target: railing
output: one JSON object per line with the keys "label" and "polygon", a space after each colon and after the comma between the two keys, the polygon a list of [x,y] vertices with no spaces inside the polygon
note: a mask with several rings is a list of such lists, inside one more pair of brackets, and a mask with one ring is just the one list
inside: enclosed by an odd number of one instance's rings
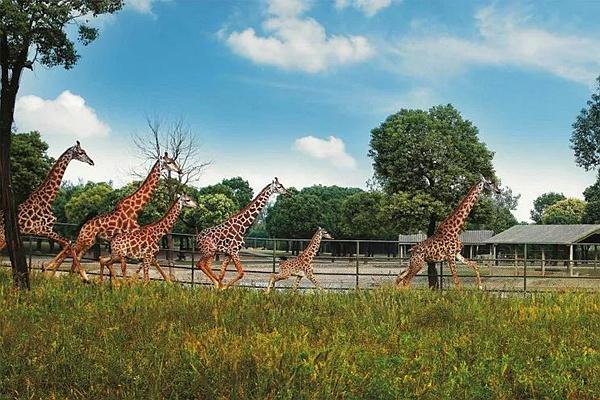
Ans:
{"label": "railing", "polygon": [[[393,285],[396,277],[408,264],[407,244],[391,241],[363,240],[323,240],[320,250],[313,263],[315,275],[324,288],[335,290],[365,289],[386,285]],[[475,255],[474,260],[479,264],[484,289],[494,291],[521,292],[572,289],[595,290],[600,287],[600,263],[594,254],[594,259],[582,259],[578,260],[529,258],[514,256],[503,258],[492,258],[488,253]],[[239,282],[240,286],[265,288],[272,273],[276,273],[280,256],[293,257],[306,246],[310,239],[246,238],[246,247],[240,253],[245,272],[244,278]],[[172,261],[167,260],[168,250],[165,239],[159,254],[159,262],[173,277],[175,281],[185,285],[210,285],[209,281],[195,265],[198,259],[195,249],[194,235],[173,233]],[[24,243],[30,268],[39,271],[43,264],[49,262],[59,250],[57,245],[52,249],[46,238],[24,237]],[[97,256],[109,254],[108,245],[97,245],[85,255],[82,264],[90,276],[100,272]],[[469,267],[459,265],[458,276],[464,288],[475,288],[475,274]],[[454,286],[447,266],[443,262],[439,267],[441,274],[438,288],[445,290]],[[416,287],[427,287],[428,280],[426,265],[411,283]],[[276,288],[288,288],[294,283],[292,279],[276,283]],[[235,276],[235,269],[231,262],[225,281]],[[66,259],[61,268],[62,273],[70,269],[71,259]],[[223,256],[213,263],[213,271],[218,272]],[[127,268],[130,274],[138,268],[132,261]],[[306,280],[300,288],[309,288],[313,285]],[[159,279],[157,271],[151,271],[151,279]]]}

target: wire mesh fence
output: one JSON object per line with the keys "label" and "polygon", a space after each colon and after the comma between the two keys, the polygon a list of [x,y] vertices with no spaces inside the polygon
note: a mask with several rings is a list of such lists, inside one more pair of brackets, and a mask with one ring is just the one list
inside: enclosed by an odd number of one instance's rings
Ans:
{"label": "wire mesh fence", "polygon": [[[482,283],[485,290],[514,292],[521,291],[578,290],[597,290],[600,286],[600,264],[594,244],[577,244],[574,253],[579,257],[573,260],[563,257],[563,251],[549,252],[547,258],[538,252],[513,250],[499,251],[494,255],[489,246],[466,245],[464,255],[476,261],[481,270]],[[410,244],[396,241],[370,240],[323,240],[319,252],[313,262],[316,278],[324,288],[334,290],[366,289],[394,284],[396,276],[408,266]],[[272,273],[277,272],[280,257],[295,258],[311,239],[250,238],[245,239],[245,246],[239,254],[246,273],[238,285],[265,289]],[[210,281],[195,265],[198,261],[193,234],[172,233],[172,247],[168,248],[166,236],[162,241],[158,260],[171,276],[173,281],[186,285],[210,285]],[[23,237],[29,266],[33,270],[41,270],[60,250],[59,245],[44,238]],[[83,257],[82,265],[90,275],[98,275],[100,270],[98,260],[100,256],[109,254],[110,250],[108,243],[100,243],[93,246]],[[463,288],[476,288],[474,270],[459,264],[458,275]],[[439,289],[446,290],[453,287],[452,278],[446,263],[437,263],[440,276],[438,283]],[[425,266],[412,282],[412,286],[419,288],[428,287],[427,267]],[[77,227],[67,224],[57,224],[57,231],[66,237],[74,239]],[[213,261],[212,268],[217,274],[224,258],[222,254]],[[128,260],[128,275],[134,274],[138,268],[136,260]],[[277,282],[276,288],[291,288],[294,279]],[[68,257],[60,268],[60,273],[69,272],[72,262]],[[230,265],[224,281],[235,277],[235,269]],[[304,289],[311,288],[313,284],[306,280],[299,287]],[[160,279],[158,272],[151,270],[151,279]],[[7,257],[3,256],[0,264],[9,266]]]}

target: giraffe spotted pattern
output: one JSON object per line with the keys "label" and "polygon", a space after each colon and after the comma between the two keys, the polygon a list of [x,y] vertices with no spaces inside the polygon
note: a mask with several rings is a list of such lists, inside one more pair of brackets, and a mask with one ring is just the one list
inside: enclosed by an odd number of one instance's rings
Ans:
{"label": "giraffe spotted pattern", "polygon": [[293,289],[296,290],[302,278],[306,276],[317,288],[322,289],[315,277],[314,277],[312,261],[318,252],[320,245],[322,239],[334,239],[325,229],[319,227],[313,236],[307,247],[294,259],[281,261],[279,265],[279,273],[272,275],[266,291],[268,293],[276,282],[287,279],[291,276],[295,276],[296,278]]}

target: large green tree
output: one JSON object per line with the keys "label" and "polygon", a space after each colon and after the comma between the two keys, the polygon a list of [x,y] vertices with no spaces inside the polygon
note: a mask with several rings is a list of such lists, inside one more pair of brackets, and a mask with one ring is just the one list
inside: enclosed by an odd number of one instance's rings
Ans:
{"label": "large green tree", "polygon": [[43,182],[51,168],[55,160],[48,156],[47,152],[48,148],[47,143],[42,140],[39,132],[34,131],[27,133],[14,133],[11,142],[11,148],[10,157],[14,199],[16,204],[22,203],[29,195],[29,194]]}
{"label": "large green tree", "polygon": [[74,42],[68,37],[71,25],[78,25],[78,39],[85,46],[97,38],[99,30],[86,24],[87,20],[101,14],[114,13],[122,7],[122,0],[71,0],[67,1],[41,0],[0,0],[0,80],[1,84],[0,99],[0,191],[4,213],[7,245],[13,269],[15,286],[21,288],[29,288],[29,276],[18,227],[15,202],[11,182],[11,164],[10,160],[11,136],[14,119],[14,111],[22,73],[24,69],[33,69],[36,63],[49,67],[62,66],[67,69],[72,68],[79,58]]}
{"label": "large green tree", "polygon": [[[438,223],[444,218],[466,193],[470,185],[477,181],[481,174],[490,179],[497,181],[492,163],[493,154],[479,138],[478,129],[469,121],[464,119],[452,105],[442,105],[430,108],[428,111],[403,109],[387,118],[382,124],[371,131],[369,156],[373,159],[374,179],[387,194],[404,194],[408,202],[414,198],[421,202],[426,201],[420,207],[427,212],[423,228],[429,235],[433,234]],[[435,264],[429,264],[430,286],[436,286],[438,282]],[[414,225],[419,225],[421,216],[417,216]]]}
{"label": "large green tree", "polygon": [[587,170],[591,170],[600,166],[600,75],[597,79],[596,91],[592,94],[585,107],[580,112],[572,126],[573,129],[571,137],[571,146],[574,152],[576,163],[580,166]]}
{"label": "large green tree", "polygon": [[546,208],[553,205],[559,201],[567,199],[562,193],[551,192],[547,192],[539,196],[535,199],[533,203],[534,207],[531,211],[531,219],[536,223],[541,223],[542,216]]}
{"label": "large green tree", "polygon": [[240,209],[248,205],[253,198],[253,190],[250,186],[249,182],[238,176],[233,178],[225,179],[222,180],[222,184],[230,188],[231,188],[233,196],[239,209]]}
{"label": "large green tree", "polygon": [[567,198],[567,199],[559,201],[545,209],[542,215],[541,222],[543,224],[581,224],[584,218],[586,210],[586,204],[584,201],[574,198]]}
{"label": "large green tree", "polygon": [[110,184],[103,182],[97,183],[93,182],[89,182],[77,190],[64,205],[64,212],[68,223],[77,224],[82,224],[88,217],[105,213],[111,210],[111,206],[108,201],[113,190]]}

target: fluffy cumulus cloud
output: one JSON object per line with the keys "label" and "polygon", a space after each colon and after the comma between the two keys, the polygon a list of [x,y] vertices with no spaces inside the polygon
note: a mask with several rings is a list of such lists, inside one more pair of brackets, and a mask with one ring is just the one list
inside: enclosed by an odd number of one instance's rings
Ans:
{"label": "fluffy cumulus cloud", "polygon": [[294,147],[299,151],[313,158],[326,160],[335,166],[345,168],[354,168],[356,165],[356,160],[346,152],[344,141],[331,135],[327,139],[323,139],[312,136],[306,136],[297,139],[294,143]]}
{"label": "fluffy cumulus cloud", "polygon": [[99,119],[94,109],[87,105],[84,98],[67,90],[62,92],[56,99],[46,100],[34,95],[29,95],[18,98],[15,107],[15,123],[20,131],[36,130],[46,135],[66,135],[76,137],[90,137],[107,136],[110,132],[110,127],[104,122]]}
{"label": "fluffy cumulus cloud", "polygon": [[139,13],[153,15],[153,9],[152,11],[153,4],[162,1],[170,1],[168,0],[125,0],[125,5],[131,9]]}
{"label": "fluffy cumulus cloud", "polygon": [[468,39],[445,34],[422,32],[402,39],[392,50],[396,55],[403,71],[413,75],[432,76],[450,73],[459,73],[473,66],[489,65],[494,66],[514,66],[541,70],[572,81],[589,84],[593,81],[600,67],[600,40],[585,37],[578,35],[562,34],[535,26],[528,17],[516,12],[500,12],[492,6],[488,6],[478,11],[475,16],[478,33],[476,37]]}
{"label": "fluffy cumulus cloud", "polygon": [[370,58],[374,52],[367,38],[362,36],[330,35],[320,23],[314,19],[303,15],[308,9],[308,4],[302,0],[269,0],[267,17],[261,25],[265,35],[261,35],[252,28],[237,32],[221,33],[227,45],[233,52],[258,64],[273,66],[288,70],[298,70],[311,73],[321,72],[333,67],[347,64],[356,63]]}
{"label": "fluffy cumulus cloud", "polygon": [[373,16],[383,9],[391,5],[392,0],[336,0],[335,3],[336,8],[341,9],[348,7],[352,7],[359,10],[369,17]]}

